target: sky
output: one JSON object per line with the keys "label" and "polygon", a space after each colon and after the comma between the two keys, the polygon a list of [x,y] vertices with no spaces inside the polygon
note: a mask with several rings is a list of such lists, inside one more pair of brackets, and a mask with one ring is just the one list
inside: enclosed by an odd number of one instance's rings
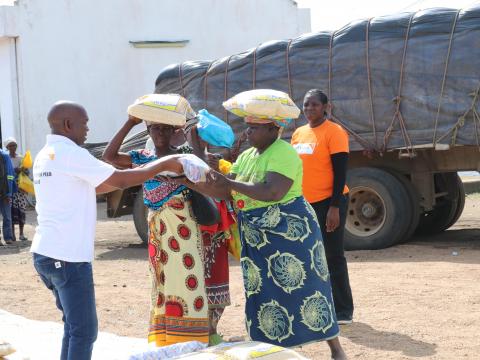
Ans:
{"label": "sky", "polygon": [[312,21],[311,19],[312,31],[331,30],[335,30],[339,29],[351,21],[361,19],[407,11],[416,11],[433,7],[464,8],[469,7],[476,4],[480,5],[480,0],[396,0],[339,0],[333,1],[311,0],[296,0],[299,7],[307,7],[311,9]]}

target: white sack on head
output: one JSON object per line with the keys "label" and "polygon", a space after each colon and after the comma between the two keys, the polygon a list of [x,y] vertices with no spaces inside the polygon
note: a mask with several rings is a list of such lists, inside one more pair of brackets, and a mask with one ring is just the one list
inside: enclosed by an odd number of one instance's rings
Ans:
{"label": "white sack on head", "polygon": [[300,114],[300,110],[285,92],[269,89],[257,89],[239,93],[223,103],[225,109],[240,117],[245,117],[250,116],[262,119],[280,120],[285,119],[294,119],[298,118]]}
{"label": "white sack on head", "polygon": [[188,119],[195,117],[195,114],[187,100],[178,94],[149,94],[139,98],[131,105],[127,109],[128,114],[135,117],[150,123],[158,123],[176,126],[183,127]]}

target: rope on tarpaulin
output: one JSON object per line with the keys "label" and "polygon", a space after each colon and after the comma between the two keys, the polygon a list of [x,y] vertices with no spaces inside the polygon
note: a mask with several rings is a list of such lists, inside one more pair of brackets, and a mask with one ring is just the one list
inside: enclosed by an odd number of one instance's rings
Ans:
{"label": "rope on tarpaulin", "polygon": [[183,82],[183,74],[182,69],[183,63],[180,63],[179,66],[179,72],[178,70],[179,76],[179,80],[181,89],[181,94],[184,98],[185,96],[185,92]]}
{"label": "rope on tarpaulin", "polygon": [[451,52],[453,41],[455,31],[457,22],[459,15],[460,9],[456,14],[452,24],[452,28],[450,33],[449,44],[446,56],[445,65],[442,81],[437,110],[434,122],[433,143],[434,148],[439,140],[437,138],[436,140],[437,134],[438,122],[444,94],[445,89],[449,63]]}
{"label": "rope on tarpaulin", "polygon": [[369,98],[369,110],[370,118],[372,125],[375,150],[377,147],[377,135],[376,130],[375,117],[373,101],[373,97],[372,82],[370,62],[369,55],[369,33],[370,25],[372,18],[367,21],[366,28],[366,39],[365,43],[366,45],[365,58],[367,74],[367,79]]}
{"label": "rope on tarpaulin", "polygon": [[473,92],[468,95],[472,97],[472,101],[470,107],[460,116],[458,118],[455,124],[443,135],[437,138],[437,132],[439,116],[444,95],[448,70],[449,61],[455,32],[460,10],[456,14],[455,18],[452,24],[452,29],[450,34],[449,45],[447,53],[441,89],[434,125],[433,143],[435,147],[438,142],[446,138],[451,132],[450,146],[452,147],[456,146],[456,143],[459,129],[464,126],[469,114],[472,113],[472,117],[475,131],[475,139],[480,151],[480,144],[478,131],[480,126],[480,116],[476,108],[477,102],[480,96],[480,85]]}
{"label": "rope on tarpaulin", "polygon": [[256,46],[253,50],[253,57],[252,74],[252,89],[256,89],[256,68],[257,52],[257,48]]}
{"label": "rope on tarpaulin", "polygon": [[471,104],[469,108],[458,118],[456,123],[443,135],[437,139],[437,143],[445,138],[450,134],[451,134],[450,146],[456,146],[456,142],[459,129],[464,126],[467,119],[471,112],[475,131],[475,138],[477,146],[480,149],[479,131],[480,125],[480,115],[477,109],[477,103],[480,97],[480,83],[476,90],[469,94],[472,98]]}
{"label": "rope on tarpaulin", "polygon": [[401,132],[405,143],[406,155],[400,154],[402,158],[403,157],[407,157],[411,158],[415,157],[415,153],[408,131],[406,127],[406,123],[401,111],[401,105],[403,85],[407,50],[408,46],[408,42],[412,21],[415,14],[412,14],[409,20],[409,22],[406,30],[401,64],[400,68],[399,81],[399,85],[397,95],[392,101],[396,104],[394,114],[392,120],[390,124],[386,130],[384,136],[384,141],[382,151],[384,153],[387,149],[388,143],[394,127],[396,121],[398,121]]}
{"label": "rope on tarpaulin", "polygon": [[[226,62],[224,78],[224,101],[227,101],[228,99],[228,80],[229,64],[231,59],[233,55],[232,55],[230,56],[229,56]],[[229,112],[225,109],[224,108],[225,116],[225,121],[228,125],[229,123]]]}
{"label": "rope on tarpaulin", "polygon": [[207,69],[204,75],[204,108],[207,109],[208,107],[208,78],[209,72],[213,64],[213,62],[212,60],[207,68]]}
{"label": "rope on tarpaulin", "polygon": [[343,127],[363,148],[369,152],[375,151],[375,147],[372,143],[365,139],[348,126],[334,115],[333,110],[332,79],[333,81],[333,40],[336,32],[332,32],[329,43],[328,80],[328,87],[327,92],[330,105],[328,117]]}
{"label": "rope on tarpaulin", "polygon": [[[290,39],[287,45],[286,50],[286,61],[287,75],[288,89],[290,98],[294,101],[293,88],[291,78],[290,59],[290,48],[292,43],[292,39]],[[293,120],[294,125],[294,129],[297,129],[297,118]]]}

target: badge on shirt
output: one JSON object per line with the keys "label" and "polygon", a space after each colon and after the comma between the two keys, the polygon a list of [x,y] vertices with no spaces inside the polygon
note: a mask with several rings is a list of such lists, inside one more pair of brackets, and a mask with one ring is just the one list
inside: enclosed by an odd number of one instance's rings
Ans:
{"label": "badge on shirt", "polygon": [[316,144],[314,143],[299,143],[293,145],[294,148],[298,154],[305,154],[309,155],[313,154],[315,147]]}
{"label": "badge on shirt", "polygon": [[61,268],[61,263],[62,262],[58,261],[54,263],[56,269]]}

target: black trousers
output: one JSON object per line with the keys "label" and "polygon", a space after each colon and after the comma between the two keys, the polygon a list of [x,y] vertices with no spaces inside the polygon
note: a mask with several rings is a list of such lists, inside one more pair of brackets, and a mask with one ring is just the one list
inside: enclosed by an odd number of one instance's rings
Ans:
{"label": "black trousers", "polygon": [[339,205],[340,221],[340,225],[334,232],[326,232],[326,218],[330,203],[330,198],[311,204],[314,209],[321,228],[326,256],[329,270],[333,297],[337,318],[339,320],[346,320],[352,318],[354,308],[352,294],[349,280],[347,263],[344,254],[344,228],[346,219],[348,203],[348,195],[343,195]]}

